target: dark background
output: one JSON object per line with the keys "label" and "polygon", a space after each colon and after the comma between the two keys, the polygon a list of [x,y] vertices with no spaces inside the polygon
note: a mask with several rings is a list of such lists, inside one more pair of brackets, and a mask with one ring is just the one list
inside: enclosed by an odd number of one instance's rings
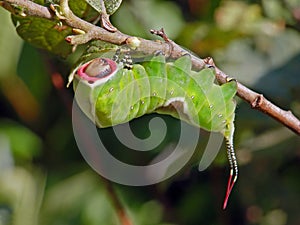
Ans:
{"label": "dark background", "polygon": [[[8,12],[0,8],[1,27],[0,32],[0,224],[45,225],[113,225],[119,223],[110,196],[107,191],[107,182],[91,169],[80,154],[73,136],[70,108],[73,96],[72,88],[66,89],[65,84],[73,58],[63,59],[52,55],[23,42],[17,35]],[[175,176],[162,183],[145,187],[132,187],[113,184],[117,195],[136,225],[175,225],[224,224],[299,225],[300,173],[300,138],[284,127],[260,112],[254,111],[246,104],[237,98],[235,145],[240,168],[240,176],[231,196],[226,210],[221,210],[228,174],[228,165],[224,146],[208,170],[199,173],[197,167],[209,134],[202,131],[199,145],[191,161]],[[232,1],[180,0],[176,1],[152,0],[124,0],[119,10],[112,17],[112,21],[122,32],[147,38],[155,38],[147,31],[153,28],[158,29],[163,27],[171,39],[202,57],[213,56],[217,65],[229,74],[251,88],[263,94],[281,108],[291,110],[300,118],[300,3],[292,0],[252,1]],[[168,133],[163,142],[155,151],[143,154],[128,150],[116,141],[111,129],[100,131],[113,154],[120,159],[135,164],[147,163],[170,143],[177,141],[179,122],[167,116],[163,116],[168,125]],[[148,120],[158,115],[148,115],[131,122],[132,132],[142,139],[149,135]],[[55,73],[60,73],[65,80],[60,80],[60,75]]]}

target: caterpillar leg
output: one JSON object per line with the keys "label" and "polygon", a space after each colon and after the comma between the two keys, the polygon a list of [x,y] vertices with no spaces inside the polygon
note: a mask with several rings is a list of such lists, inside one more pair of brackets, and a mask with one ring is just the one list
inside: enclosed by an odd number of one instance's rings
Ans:
{"label": "caterpillar leg", "polygon": [[122,62],[124,66],[124,68],[130,69],[129,70],[133,68],[133,61],[131,56],[129,52],[126,52],[124,55],[124,59],[123,57]]}
{"label": "caterpillar leg", "polygon": [[224,136],[225,136],[226,142],[227,154],[230,166],[230,173],[227,186],[225,197],[223,205],[223,209],[225,209],[227,205],[228,200],[231,192],[237,180],[238,176],[238,166],[236,157],[234,149],[233,140],[234,126],[232,121],[228,126]]}
{"label": "caterpillar leg", "polygon": [[117,63],[123,63],[123,67],[127,69],[132,69],[133,65],[133,61],[131,56],[130,53],[130,49],[124,49],[123,51],[123,55],[121,55],[122,51],[121,48],[118,48],[112,59],[113,60]]}
{"label": "caterpillar leg", "polygon": [[112,58],[112,60],[116,62],[117,63],[121,62],[120,61],[121,50],[122,49],[118,48]]}

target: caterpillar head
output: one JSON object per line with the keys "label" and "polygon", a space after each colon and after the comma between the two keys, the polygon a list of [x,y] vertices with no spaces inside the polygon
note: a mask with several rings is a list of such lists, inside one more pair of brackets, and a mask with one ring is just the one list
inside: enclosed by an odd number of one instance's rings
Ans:
{"label": "caterpillar head", "polygon": [[96,58],[79,67],[76,73],[77,76],[81,81],[89,83],[91,85],[96,84],[94,85],[99,85],[99,83],[103,83],[105,82],[117,72],[118,68],[117,63],[114,61],[108,58]]}
{"label": "caterpillar head", "polygon": [[74,80],[73,85],[75,93],[75,97],[76,101],[83,112],[93,121],[100,127],[102,126],[98,121],[95,110],[95,106],[98,98],[99,93],[105,85],[107,81],[111,79],[116,75],[119,70],[117,63],[111,59],[98,57],[78,66],[74,71]]}

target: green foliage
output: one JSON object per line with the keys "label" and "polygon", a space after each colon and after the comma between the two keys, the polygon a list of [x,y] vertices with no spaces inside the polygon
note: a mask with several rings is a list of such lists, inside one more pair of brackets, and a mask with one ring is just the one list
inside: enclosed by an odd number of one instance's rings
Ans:
{"label": "green foliage", "polygon": [[[112,20],[117,27],[123,32],[134,36],[138,36],[153,39],[153,36],[149,32],[150,29],[160,29],[162,26],[170,38],[175,38],[184,26],[183,19],[181,12],[177,5],[172,1],[160,1],[138,0],[134,0],[132,1],[123,1],[121,6],[116,13],[112,16]],[[142,10],[143,12],[142,14],[138,13]],[[166,18],[173,18],[171,20]]]}
{"label": "green foliage", "polygon": [[37,47],[42,48],[57,55],[60,55],[64,57],[68,56],[71,52],[72,48],[65,40],[66,36],[71,34],[71,28],[61,24],[57,21],[51,21],[42,18],[28,17],[15,16],[14,21],[17,26],[17,31],[20,36],[26,41],[32,44]]}
{"label": "green foliage", "polygon": [[22,41],[15,33],[14,28],[10,21],[11,19],[8,15],[4,13],[5,11],[4,9],[0,8],[0,19],[3,26],[0,30],[0,52],[3,54],[0,54],[0,65],[1,69],[0,74],[0,79],[11,76],[13,74],[15,74],[18,57],[21,51],[22,45]]}
{"label": "green foliage", "polygon": [[[0,126],[3,127],[0,139],[0,224],[27,225],[70,224],[75,225],[118,224],[115,210],[105,188],[105,184],[86,164],[79,153],[72,135],[71,119],[64,101],[72,95],[71,90],[58,90],[51,87],[48,71],[45,67],[52,59],[44,54],[39,60],[46,62],[37,67],[35,62],[40,53],[28,45],[22,48],[21,41],[8,23],[9,14],[0,8],[1,31],[0,29]],[[241,173],[226,211],[222,211],[220,204],[224,196],[224,188],[227,163],[224,151],[219,154],[217,159],[207,170],[200,173],[193,165],[197,165],[207,142],[207,134],[202,132],[198,148],[191,163],[184,168],[181,173],[160,184],[144,187],[128,187],[120,185],[114,185],[117,194],[135,224],[167,225],[184,224],[194,225],[205,224],[245,224],[273,225],[298,224],[300,207],[299,156],[300,142],[298,137],[278,123],[259,112],[253,110],[246,104],[240,102],[237,109],[236,124],[237,130],[235,138]],[[177,42],[202,56],[212,55],[217,65],[229,74],[250,87],[263,93],[281,107],[292,110],[299,116],[300,109],[299,90],[299,46],[300,40],[299,21],[293,16],[299,6],[299,1],[292,0],[238,1],[202,1],[198,0],[180,1],[149,0],[147,4],[160,7],[161,12],[145,13],[145,8],[137,8],[135,4],[141,0],[124,1],[119,10],[112,17],[113,24],[126,33],[139,34],[148,37],[149,28],[159,28],[176,21],[171,26],[167,25],[167,32]],[[123,147],[113,135],[113,130],[105,129],[100,133],[105,139],[105,144],[113,148],[112,153],[116,158],[136,164],[148,163],[170,143],[176,143],[179,126],[178,121],[170,117],[162,116],[167,121],[168,133],[160,149],[141,154]],[[149,135],[148,122],[155,115],[149,115],[130,122],[131,128],[138,137],[145,138]],[[83,6],[72,5],[75,0],[69,1],[76,14],[87,14],[92,11],[84,1],[80,1]],[[62,72],[65,79],[70,66],[55,63],[54,70]],[[240,13],[241,9],[246,10],[238,16],[233,12]],[[131,7],[135,13],[127,13]],[[30,61],[32,55],[36,56]]]}
{"label": "green foliage", "polygon": [[12,121],[7,121],[4,120],[0,121],[0,135],[8,141],[11,150],[15,157],[21,160],[31,160],[35,157],[36,157],[41,153],[42,143],[40,138],[35,134],[27,128],[23,126]]}
{"label": "green foliage", "polygon": [[[103,0],[104,4],[105,10],[108,15],[112,15],[119,7],[122,1],[123,0]],[[90,6],[91,5],[97,12],[99,12],[100,14],[103,13],[104,9],[102,8],[101,1],[90,0],[86,0]]]}
{"label": "green foliage", "polygon": [[[59,56],[66,57],[71,54],[72,50],[72,46],[65,41],[65,37],[72,34],[72,29],[58,20],[49,20],[41,18],[35,17],[26,16],[21,13],[25,13],[20,9],[16,9],[13,16],[13,21],[16,27],[17,32],[22,39],[36,47],[44,49],[54,54]],[[74,14],[85,20],[89,21],[93,21],[97,16],[97,12],[93,9],[83,0],[71,0],[70,3],[70,7]],[[50,5],[48,1],[40,0],[42,1],[36,1],[36,3],[47,6]],[[52,2],[55,4],[55,1]]]}
{"label": "green foliage", "polygon": [[83,0],[71,0],[73,1],[69,1],[69,4],[70,8],[74,14],[83,19],[87,21],[92,21],[98,16],[98,12],[92,8],[88,3],[87,5],[87,1]]}

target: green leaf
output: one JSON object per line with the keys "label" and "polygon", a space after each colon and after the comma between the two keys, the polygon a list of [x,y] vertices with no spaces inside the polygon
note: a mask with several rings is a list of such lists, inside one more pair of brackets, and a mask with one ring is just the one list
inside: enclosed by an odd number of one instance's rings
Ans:
{"label": "green leaf", "polygon": [[126,33],[136,36],[140,36],[144,37],[153,38],[153,35],[148,32],[148,30],[153,29],[157,29],[163,27],[167,34],[169,38],[175,39],[183,27],[183,18],[180,10],[176,4],[172,1],[160,1],[138,0],[133,0],[131,1],[124,1],[121,6],[112,17],[112,21],[114,25]]}
{"label": "green leaf", "polygon": [[35,134],[31,131],[25,127],[15,122],[14,122],[7,120],[2,120],[0,123],[0,134],[5,136],[8,137],[10,146],[12,151],[17,159],[25,160],[29,160],[36,156],[40,153],[42,145],[41,139]]}
{"label": "green leaf", "polygon": [[24,17],[14,16],[14,21],[16,25],[18,34],[26,41],[39,48],[41,48],[58,55],[65,57],[69,55],[72,50],[72,46],[65,41],[65,37],[71,34],[71,28],[67,26],[61,24],[57,21],[51,21],[46,19],[33,17]]}
{"label": "green leaf", "polygon": [[36,48],[27,43],[24,43],[22,52],[21,52],[17,68],[17,72],[18,76],[24,83],[34,98],[38,102],[39,106],[47,104],[47,97],[50,93],[52,85],[50,81],[50,77],[46,70],[44,60],[41,56]]}
{"label": "green leaf", "polygon": [[1,23],[0,36],[0,69],[1,67],[0,79],[8,77],[15,74],[16,72],[15,68],[17,67],[18,60],[22,47],[22,41],[15,32],[13,28],[13,24],[11,22],[9,13],[4,10],[5,9],[0,8],[0,19]]}
{"label": "green leaf", "polygon": [[69,4],[70,8],[75,15],[87,21],[92,21],[99,16],[99,13],[95,10],[89,5],[87,3],[85,0],[71,0],[73,1],[69,1]]}

